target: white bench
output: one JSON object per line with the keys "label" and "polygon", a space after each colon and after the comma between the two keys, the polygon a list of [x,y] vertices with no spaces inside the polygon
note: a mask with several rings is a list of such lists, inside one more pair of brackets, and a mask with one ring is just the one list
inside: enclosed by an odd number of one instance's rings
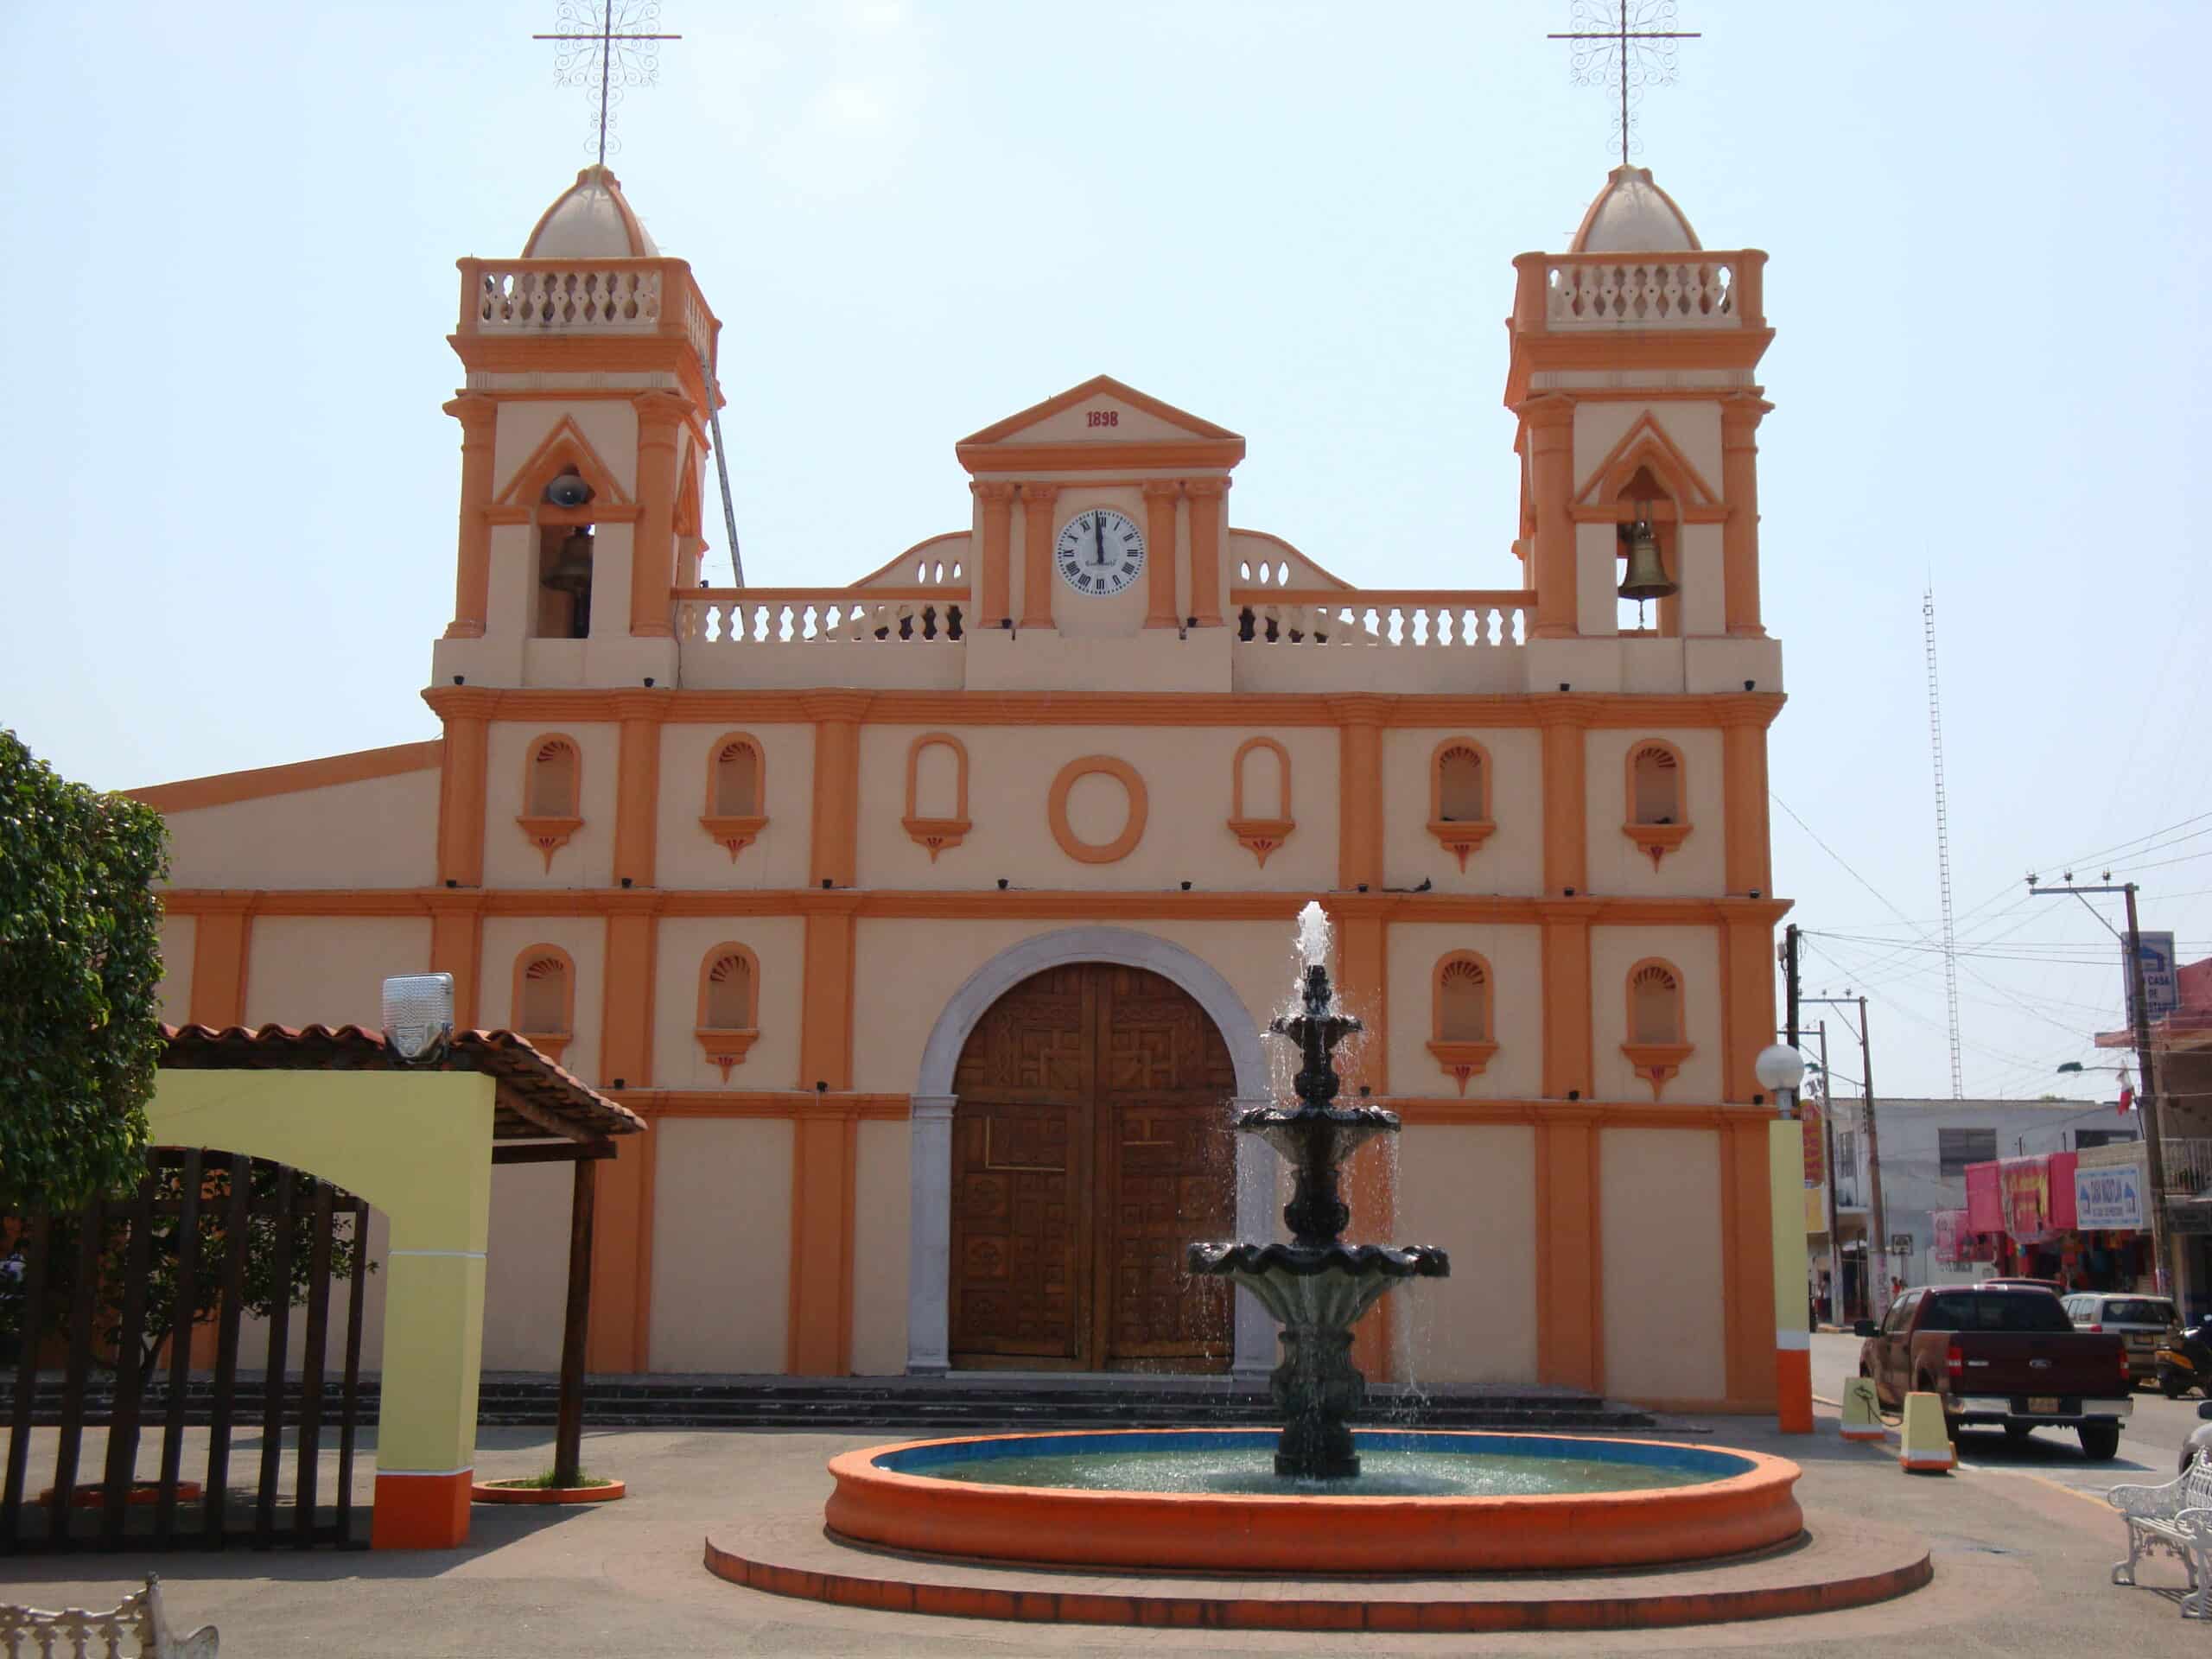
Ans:
{"label": "white bench", "polygon": [[73,1608],[53,1611],[17,1605],[0,1605],[0,1655],[9,1659],[217,1659],[219,1636],[212,1624],[181,1639],[170,1631],[163,1611],[158,1578],[149,1576],[143,1589],[131,1592],[113,1610],[101,1613]]}
{"label": "white bench", "polygon": [[2107,1502],[2122,1515],[2127,1530],[2128,1557],[2113,1567],[2110,1579],[2114,1585],[2133,1586],[2137,1562],[2145,1550],[2163,1550],[2180,1560],[2188,1573],[2190,1592],[2180,1603],[2183,1618],[2212,1618],[2207,1592],[2212,1592],[2212,1463],[2200,1455],[2177,1480],[2159,1486],[2120,1485],[2107,1492]]}

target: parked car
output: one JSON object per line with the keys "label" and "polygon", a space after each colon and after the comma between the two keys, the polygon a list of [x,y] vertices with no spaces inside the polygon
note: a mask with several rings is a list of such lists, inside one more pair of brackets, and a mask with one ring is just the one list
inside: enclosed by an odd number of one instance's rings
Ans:
{"label": "parked car", "polygon": [[1881,1404],[1895,1411],[1909,1392],[1934,1392],[1940,1399],[1953,1438],[1964,1425],[1995,1425],[2018,1440],[2041,1426],[2072,1427],[2087,1458],[2101,1461],[2113,1457],[2133,1403],[2129,1356],[2119,1334],[2076,1330],[2057,1297],[2044,1288],[1987,1284],[1914,1287],[1899,1294],[1878,1329],[1863,1321],[1860,1375],[1872,1380]]}
{"label": "parked car", "polygon": [[2169,1298],[2123,1294],[2079,1293],[2063,1298],[2067,1314],[2076,1327],[2092,1332],[2111,1332],[2121,1336],[2127,1350],[2131,1377],[2138,1382],[2155,1380],[2158,1375],[2158,1347],[2179,1327],[2175,1306]]}

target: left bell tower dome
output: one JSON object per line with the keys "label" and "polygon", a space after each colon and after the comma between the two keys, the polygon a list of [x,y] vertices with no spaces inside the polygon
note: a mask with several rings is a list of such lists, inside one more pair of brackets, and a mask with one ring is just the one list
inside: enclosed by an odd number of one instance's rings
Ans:
{"label": "left bell tower dome", "polygon": [[454,617],[434,649],[433,686],[674,686],[678,671],[671,596],[696,582],[703,549],[699,502],[716,391],[718,324],[686,261],[663,255],[608,168],[587,166],[539,216],[516,259],[461,258],[459,319],[449,341],[464,366],[465,385],[444,407],[462,426],[462,461]]}

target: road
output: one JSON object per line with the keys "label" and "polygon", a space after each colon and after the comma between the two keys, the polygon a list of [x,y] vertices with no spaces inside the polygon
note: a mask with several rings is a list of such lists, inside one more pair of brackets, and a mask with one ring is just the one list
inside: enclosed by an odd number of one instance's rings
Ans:
{"label": "road", "polygon": [[[2198,1396],[2168,1402],[2154,1389],[2138,1389],[2132,1419],[2123,1433],[2117,1458],[2094,1464],[2083,1458],[2077,1436],[2071,1430],[2039,1430],[2016,1445],[1996,1428],[1968,1428],[1961,1432],[1958,1448],[1962,1466],[1994,1474],[2030,1474],[2085,1492],[2100,1494],[2115,1484],[2161,1484],[2175,1478],[2179,1448],[2197,1425]],[[1846,1378],[1857,1375],[1860,1339],[1851,1336],[1815,1333],[1811,1339],[1814,1392],[1818,1398],[1835,1401]]]}

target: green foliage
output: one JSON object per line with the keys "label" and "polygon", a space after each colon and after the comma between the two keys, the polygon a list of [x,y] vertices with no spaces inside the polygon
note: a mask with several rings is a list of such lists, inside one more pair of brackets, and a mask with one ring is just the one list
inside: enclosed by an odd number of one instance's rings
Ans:
{"label": "green foliage", "polygon": [[167,874],[166,826],[152,808],[62,779],[9,731],[0,728],[0,1208],[77,1206],[96,1195],[134,1187],[142,1171],[147,1116],[161,1050],[157,999],[160,908],[152,887]]}
{"label": "green foliage", "polygon": [[611,1478],[595,1476],[588,1471],[581,1471],[574,1482],[564,1482],[558,1479],[555,1471],[548,1471],[532,1477],[496,1479],[484,1484],[496,1487],[518,1490],[578,1490],[604,1487],[615,1484]]}

